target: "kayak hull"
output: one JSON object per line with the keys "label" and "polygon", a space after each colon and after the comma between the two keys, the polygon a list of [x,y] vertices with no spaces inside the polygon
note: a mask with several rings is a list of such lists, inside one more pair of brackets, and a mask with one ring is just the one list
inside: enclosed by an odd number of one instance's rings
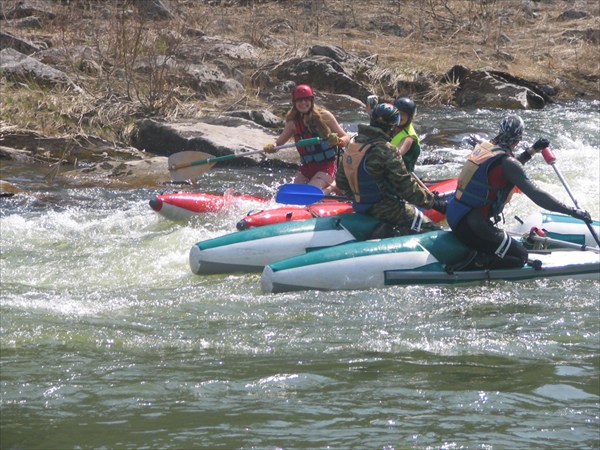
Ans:
{"label": "kayak hull", "polygon": [[196,274],[209,274],[243,272],[261,272],[264,266],[273,262],[319,249],[367,239],[379,222],[371,217],[358,214],[344,214],[342,215],[279,223],[240,231],[197,243],[190,249],[189,262],[192,272]]}
{"label": "kayak hull", "polygon": [[277,223],[298,220],[304,220],[319,217],[327,217],[335,215],[353,213],[354,211],[350,202],[342,201],[325,201],[306,206],[299,206],[289,205],[282,207],[256,211],[251,212],[235,225],[238,230],[242,230],[269,225]]}
{"label": "kayak hull", "polygon": [[469,249],[461,243],[449,231],[435,231],[418,235],[397,237],[380,240],[346,244],[275,262],[265,267],[261,276],[261,288],[264,293],[276,293],[301,290],[360,290],[392,286],[425,285],[452,285],[473,283],[492,280],[521,281],[543,278],[600,280],[600,257],[597,253],[560,250],[530,255],[541,262],[541,268],[526,266],[522,268],[445,272],[445,265],[458,263],[467,256]]}
{"label": "kayak hull", "polygon": [[[369,239],[380,222],[369,216],[354,213],[296,221],[283,222],[249,229],[228,234],[196,243],[190,248],[189,261],[191,271],[196,274],[215,274],[249,272],[262,272],[265,266],[290,258],[315,252],[325,248],[350,243],[360,243]],[[574,221],[571,225],[569,235],[558,235],[575,241],[585,241],[584,233],[589,232],[583,223]],[[449,254],[460,253],[455,256],[456,261],[450,261],[446,255],[444,263],[453,264],[466,256],[467,248],[457,242],[444,250]],[[546,213],[537,221],[538,225],[551,230],[553,225],[560,222],[556,215]],[[403,239],[418,239],[423,235],[403,236]],[[391,249],[380,253],[392,253]],[[394,242],[386,239],[380,242]],[[385,262],[388,255],[381,258]],[[363,276],[359,269],[358,277]]]}
{"label": "kayak hull", "polygon": [[238,204],[241,205],[245,202],[269,203],[269,200],[262,198],[249,195],[221,195],[199,192],[178,192],[174,193],[162,194],[152,198],[149,202],[150,207],[156,212],[162,216],[170,220],[176,221],[188,219],[198,214],[220,212],[223,208]]}

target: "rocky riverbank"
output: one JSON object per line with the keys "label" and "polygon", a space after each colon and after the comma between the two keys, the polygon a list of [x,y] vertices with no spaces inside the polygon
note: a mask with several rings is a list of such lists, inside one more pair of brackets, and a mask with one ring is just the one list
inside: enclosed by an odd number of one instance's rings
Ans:
{"label": "rocky riverbank", "polygon": [[[0,60],[1,79],[0,158],[3,179],[10,181],[11,168],[20,163],[50,173],[50,182],[136,186],[168,182],[167,157],[178,151],[195,150],[219,156],[260,148],[277,134],[289,102],[289,91],[296,83],[309,83],[317,90],[317,101],[334,112],[364,107],[366,96],[372,93],[388,97],[408,95],[421,104],[449,104],[459,108],[541,109],[554,101],[599,98],[597,66],[600,38],[600,7],[596,1],[512,1],[484,3],[445,0],[389,2],[308,1],[232,1],[224,2],[172,0],[84,1],[25,0],[1,2]],[[295,165],[293,157],[256,156],[232,159],[231,164]]]}

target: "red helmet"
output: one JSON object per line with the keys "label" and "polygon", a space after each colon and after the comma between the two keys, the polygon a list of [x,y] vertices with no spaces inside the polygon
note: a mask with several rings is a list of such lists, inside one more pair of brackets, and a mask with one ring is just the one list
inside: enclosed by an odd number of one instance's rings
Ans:
{"label": "red helmet", "polygon": [[309,85],[305,84],[303,84],[295,87],[292,92],[292,98],[294,101],[299,99],[306,98],[314,98],[314,93],[312,89]]}

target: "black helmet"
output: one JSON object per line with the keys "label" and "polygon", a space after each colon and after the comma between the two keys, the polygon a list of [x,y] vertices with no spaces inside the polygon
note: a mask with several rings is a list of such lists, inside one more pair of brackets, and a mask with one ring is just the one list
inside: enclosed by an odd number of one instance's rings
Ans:
{"label": "black helmet", "polygon": [[417,105],[414,101],[407,97],[400,97],[394,101],[394,105],[399,111],[407,113],[411,120],[416,112]]}
{"label": "black helmet", "polygon": [[389,103],[379,103],[372,112],[371,116],[370,125],[379,128],[387,133],[391,132],[394,126],[398,125],[400,118],[400,114],[397,108],[393,105]]}
{"label": "black helmet", "polygon": [[524,126],[524,122],[520,116],[516,115],[509,115],[503,119],[500,125],[500,129],[499,134],[496,138],[497,143],[501,143],[512,144],[521,140],[523,134]]}

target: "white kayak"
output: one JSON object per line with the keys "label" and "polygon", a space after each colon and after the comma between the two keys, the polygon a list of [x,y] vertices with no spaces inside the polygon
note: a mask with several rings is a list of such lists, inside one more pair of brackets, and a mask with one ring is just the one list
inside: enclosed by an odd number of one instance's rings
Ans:
{"label": "white kayak", "polygon": [[264,268],[261,278],[261,288],[264,293],[274,293],[301,290],[358,290],[401,285],[450,285],[494,280],[521,281],[542,278],[600,280],[600,254],[595,251],[576,251],[564,249],[549,251],[531,252],[532,263],[521,268],[481,270],[447,271],[448,267],[465,259],[470,251],[448,231],[435,231],[417,235],[388,238],[380,240],[352,243],[320,250],[273,263]]}
{"label": "white kayak", "polygon": [[[369,216],[358,214],[342,214],[337,216],[323,217],[298,221],[285,222],[239,231],[196,243],[190,249],[189,262],[192,272],[196,274],[222,274],[240,272],[261,272],[265,266],[287,258],[314,252],[319,249],[355,242],[360,242],[370,239],[374,229],[380,224],[377,220]],[[572,221],[568,229],[568,235],[560,233],[551,233],[557,224],[561,224],[562,216],[551,214],[541,214],[534,220],[537,227],[550,230],[549,236],[583,244],[586,240],[587,227],[581,222]],[[565,231],[561,225],[559,231]]]}
{"label": "white kayak", "polygon": [[367,240],[379,222],[371,217],[358,214],[342,214],[334,216],[278,223],[240,231],[196,243],[192,247],[189,254],[189,262],[192,272],[196,274],[209,274],[243,272],[261,272],[265,266],[273,262],[319,249],[355,241]]}

